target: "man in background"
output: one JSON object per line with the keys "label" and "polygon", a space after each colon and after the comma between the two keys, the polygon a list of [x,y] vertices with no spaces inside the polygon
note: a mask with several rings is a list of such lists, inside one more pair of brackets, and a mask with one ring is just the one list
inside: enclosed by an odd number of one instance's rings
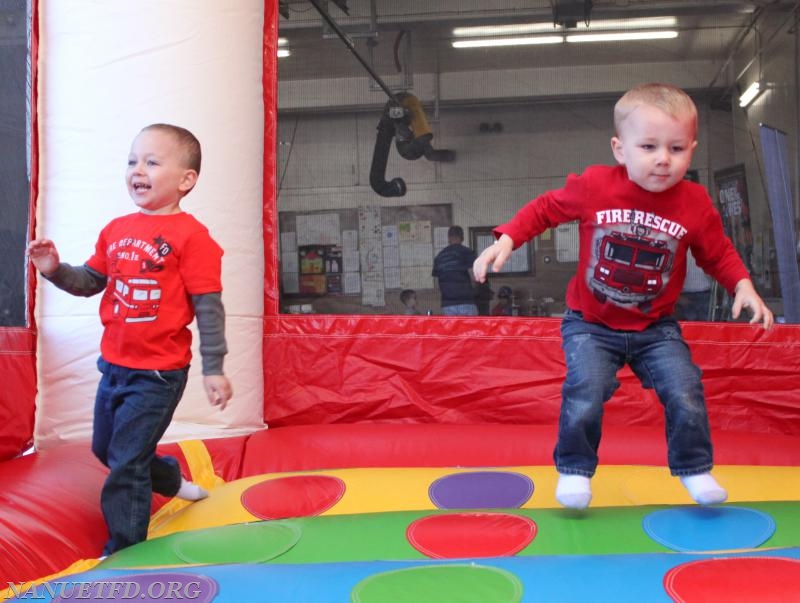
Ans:
{"label": "man in background", "polygon": [[472,265],[476,258],[476,253],[471,249],[463,244],[464,236],[463,229],[459,226],[451,226],[448,231],[448,245],[437,254],[434,260],[432,275],[438,279],[441,296],[442,314],[452,316],[478,316],[478,310],[474,299]]}

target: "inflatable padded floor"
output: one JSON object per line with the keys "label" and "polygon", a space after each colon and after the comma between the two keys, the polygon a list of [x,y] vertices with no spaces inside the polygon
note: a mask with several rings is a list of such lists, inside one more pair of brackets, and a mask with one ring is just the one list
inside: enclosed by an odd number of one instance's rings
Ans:
{"label": "inflatable padded floor", "polygon": [[[784,602],[800,600],[800,450],[795,442],[779,441],[772,451],[746,452],[748,438],[727,434],[718,457],[753,458],[759,462],[717,465],[714,475],[730,491],[727,503],[710,507],[696,506],[663,465],[602,463],[593,481],[593,506],[582,512],[561,509],[553,496],[557,475],[540,450],[522,457],[539,459],[538,464],[478,466],[381,466],[265,472],[224,480],[216,473],[209,498],[192,504],[172,500],[154,512],[148,540],[101,561],[86,559],[51,577],[9,589],[8,596],[60,602],[84,599],[158,601],[180,598],[221,603],[245,601],[398,603],[447,602],[505,603],[520,602]],[[451,440],[467,447],[470,441],[456,429],[439,439],[435,426],[425,426],[425,444],[409,460],[416,465],[426,456],[433,465]],[[380,438],[364,438],[364,464],[397,464],[378,451]],[[630,447],[630,438],[612,435],[610,459]],[[272,454],[265,434],[261,443],[251,442],[246,455]],[[297,447],[282,453],[301,457],[309,442],[298,436]],[[508,443],[508,433],[493,435],[488,428],[484,434],[498,446]],[[188,459],[193,476],[201,473],[196,460]],[[240,466],[258,466],[262,461],[250,459]]]}

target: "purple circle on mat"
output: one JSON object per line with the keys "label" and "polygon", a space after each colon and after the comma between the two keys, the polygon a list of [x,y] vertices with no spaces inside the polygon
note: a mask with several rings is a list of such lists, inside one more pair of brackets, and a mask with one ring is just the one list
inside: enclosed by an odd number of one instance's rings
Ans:
{"label": "purple circle on mat", "polygon": [[517,508],[529,500],[534,490],[533,481],[528,477],[518,473],[498,471],[478,471],[474,472],[451,474],[438,479],[429,487],[429,497],[436,507],[443,509],[488,509]]}

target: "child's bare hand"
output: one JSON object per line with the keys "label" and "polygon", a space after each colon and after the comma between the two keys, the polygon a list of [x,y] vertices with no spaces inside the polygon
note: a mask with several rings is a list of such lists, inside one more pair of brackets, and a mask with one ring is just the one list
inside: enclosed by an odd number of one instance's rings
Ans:
{"label": "child's bare hand", "polygon": [[40,272],[45,275],[51,275],[58,269],[60,262],[60,258],[54,243],[48,239],[41,238],[29,241],[26,252],[31,261]]}
{"label": "child's bare hand", "polygon": [[233,394],[232,385],[226,376],[222,375],[204,375],[203,382],[209,401],[212,406],[219,406],[220,410],[224,410]]}
{"label": "child's bare hand", "polygon": [[494,244],[489,246],[478,256],[473,265],[473,273],[476,281],[481,283],[485,282],[487,273],[491,266],[492,272],[498,272],[511,255],[513,248],[513,239],[504,233]]}
{"label": "child's bare hand", "polygon": [[743,309],[748,310],[751,314],[750,324],[762,323],[764,329],[770,329],[774,323],[774,318],[773,314],[757,293],[752,283],[749,279],[743,279],[737,283],[731,312],[732,318],[737,319],[740,315]]}

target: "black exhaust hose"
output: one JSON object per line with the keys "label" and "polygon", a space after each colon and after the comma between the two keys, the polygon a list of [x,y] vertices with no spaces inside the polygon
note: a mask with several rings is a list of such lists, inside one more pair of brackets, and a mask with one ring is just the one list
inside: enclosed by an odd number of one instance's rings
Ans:
{"label": "black exhaust hose", "polygon": [[396,136],[395,141],[398,152],[404,159],[410,160],[414,160],[418,159],[432,150],[430,141],[434,137],[430,132],[420,137],[415,137],[413,132],[406,124],[398,123],[396,126]]}
{"label": "black exhaust hose", "polygon": [[394,124],[388,115],[388,111],[385,111],[378,125],[378,129],[370,171],[370,183],[373,190],[382,197],[400,197],[406,194],[406,184],[402,178],[395,178],[388,182],[385,177],[390,149],[395,132]]}

